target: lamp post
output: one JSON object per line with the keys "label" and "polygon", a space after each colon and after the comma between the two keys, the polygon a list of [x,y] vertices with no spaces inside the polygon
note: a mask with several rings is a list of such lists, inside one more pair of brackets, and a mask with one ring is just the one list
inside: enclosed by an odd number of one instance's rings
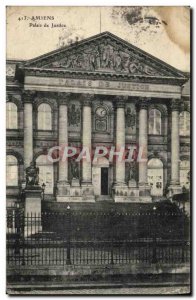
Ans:
{"label": "lamp post", "polygon": [[156,263],[157,262],[156,249],[156,231],[157,227],[156,224],[157,226],[155,219],[156,221],[155,215],[156,217],[156,211],[157,207],[155,206],[153,206],[153,252],[152,259],[152,263]]}
{"label": "lamp post", "polygon": [[67,254],[66,263],[67,265],[71,265],[71,243],[70,245],[71,237],[71,214],[70,207],[68,204],[67,209],[67,220],[68,224],[67,229]]}

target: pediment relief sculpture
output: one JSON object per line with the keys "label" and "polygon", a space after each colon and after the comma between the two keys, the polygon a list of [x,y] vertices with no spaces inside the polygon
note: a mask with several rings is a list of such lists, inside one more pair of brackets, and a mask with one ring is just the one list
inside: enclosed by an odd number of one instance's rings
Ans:
{"label": "pediment relief sculpture", "polygon": [[149,77],[175,78],[183,81],[187,79],[183,73],[155,57],[147,53],[131,44],[108,32],[104,32],[97,35],[78,42],[74,44],[69,45],[28,61],[23,65],[21,65],[19,69],[23,70],[23,67],[30,72],[34,72],[36,67],[36,72],[41,71],[53,72],[61,70],[71,72],[94,73],[104,75],[120,75],[126,77],[143,76],[149,78]]}
{"label": "pediment relief sculpture", "polygon": [[138,59],[126,52],[106,41],[100,44],[94,44],[90,47],[86,47],[83,49],[77,49],[73,54],[65,56],[63,59],[54,62],[47,67],[68,69],[75,70],[90,71],[117,72],[129,74],[133,74],[142,75],[142,74],[149,75],[159,75],[159,72],[155,69],[139,61]]}

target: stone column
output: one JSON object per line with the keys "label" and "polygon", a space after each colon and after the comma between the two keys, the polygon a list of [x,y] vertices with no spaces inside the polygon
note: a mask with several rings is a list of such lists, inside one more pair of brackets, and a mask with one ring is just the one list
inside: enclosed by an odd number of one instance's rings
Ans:
{"label": "stone column", "polygon": [[[87,149],[91,155],[91,146],[92,148],[91,141],[91,133],[92,129],[91,110],[93,95],[87,94],[83,94],[82,97],[83,102],[82,119],[82,144],[83,150]],[[92,172],[91,159],[89,162],[88,159],[82,159],[82,184],[85,185],[92,185]]]}
{"label": "stone column", "polygon": [[82,184],[81,182],[82,188],[82,200],[86,202],[94,202],[95,200],[94,192],[94,188],[92,184],[92,165],[91,161],[92,141],[91,143],[92,135],[92,121],[91,110],[92,102],[94,95],[86,94],[82,94],[82,102],[83,106],[82,113],[82,148],[81,150],[83,154],[82,163]]}
{"label": "stone column", "polygon": [[141,185],[145,185],[147,182],[147,158],[148,152],[147,154],[148,140],[148,108],[147,101],[141,99],[139,103],[139,150],[141,151],[142,157],[138,159],[142,160],[140,161],[139,162],[139,184]]}
{"label": "stone column", "polygon": [[179,176],[180,174],[179,166],[180,162],[180,150],[179,129],[179,118],[180,104],[180,100],[178,99],[172,99],[171,104],[171,117],[172,121],[171,136],[171,179],[169,191],[170,189],[170,195],[178,193],[181,193],[180,180]]}
{"label": "stone column", "polygon": [[33,103],[33,99],[34,93],[30,91],[26,91],[23,93],[24,113],[24,171],[30,164],[33,159]]}
{"label": "stone column", "polygon": [[64,93],[57,93],[57,100],[59,104],[59,114],[58,135],[58,144],[61,148],[62,150],[60,153],[60,158],[58,168],[58,175],[57,192],[58,196],[69,196],[69,192],[68,173],[68,159],[63,159],[64,150],[68,145],[68,99],[71,95]]}
{"label": "stone column", "polygon": [[[123,147],[125,150],[125,102],[126,98],[124,97],[117,97],[116,100],[116,152],[117,152],[123,151]],[[124,156],[118,161],[119,156],[116,156],[115,161],[115,166],[116,170],[115,175],[115,185],[121,186],[125,185],[125,161]]]}
{"label": "stone column", "polygon": [[[64,97],[60,96],[63,97],[59,99],[59,127],[58,138],[59,146],[62,146],[63,148],[66,146],[68,146],[68,117],[67,110],[68,112],[67,103],[68,105],[67,95],[64,95]],[[59,182],[68,182],[68,160],[62,161],[61,159],[59,162]]]}
{"label": "stone column", "polygon": [[138,103],[139,115],[139,153],[138,157],[139,171],[139,194],[141,200],[142,198],[145,202],[151,199],[150,194],[150,187],[148,186],[147,173],[148,152],[148,103],[149,99],[145,98],[140,98]]}

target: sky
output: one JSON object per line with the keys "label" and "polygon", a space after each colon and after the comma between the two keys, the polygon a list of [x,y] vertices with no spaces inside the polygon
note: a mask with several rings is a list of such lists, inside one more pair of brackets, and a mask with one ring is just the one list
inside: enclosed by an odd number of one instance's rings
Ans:
{"label": "sky", "polygon": [[[101,32],[108,31],[162,60],[182,71],[190,71],[190,12],[189,7],[155,7],[116,7],[118,6],[108,7],[43,7],[7,6],[7,59],[30,59],[46,53],[68,44],[72,41],[84,39],[97,34]],[[44,16],[46,20],[43,20]]]}

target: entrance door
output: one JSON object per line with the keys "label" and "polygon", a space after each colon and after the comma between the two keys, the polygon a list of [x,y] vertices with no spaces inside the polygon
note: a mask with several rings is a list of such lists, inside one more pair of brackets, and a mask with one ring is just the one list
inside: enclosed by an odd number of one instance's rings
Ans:
{"label": "entrance door", "polygon": [[102,167],[101,170],[101,195],[108,195],[108,168]]}

